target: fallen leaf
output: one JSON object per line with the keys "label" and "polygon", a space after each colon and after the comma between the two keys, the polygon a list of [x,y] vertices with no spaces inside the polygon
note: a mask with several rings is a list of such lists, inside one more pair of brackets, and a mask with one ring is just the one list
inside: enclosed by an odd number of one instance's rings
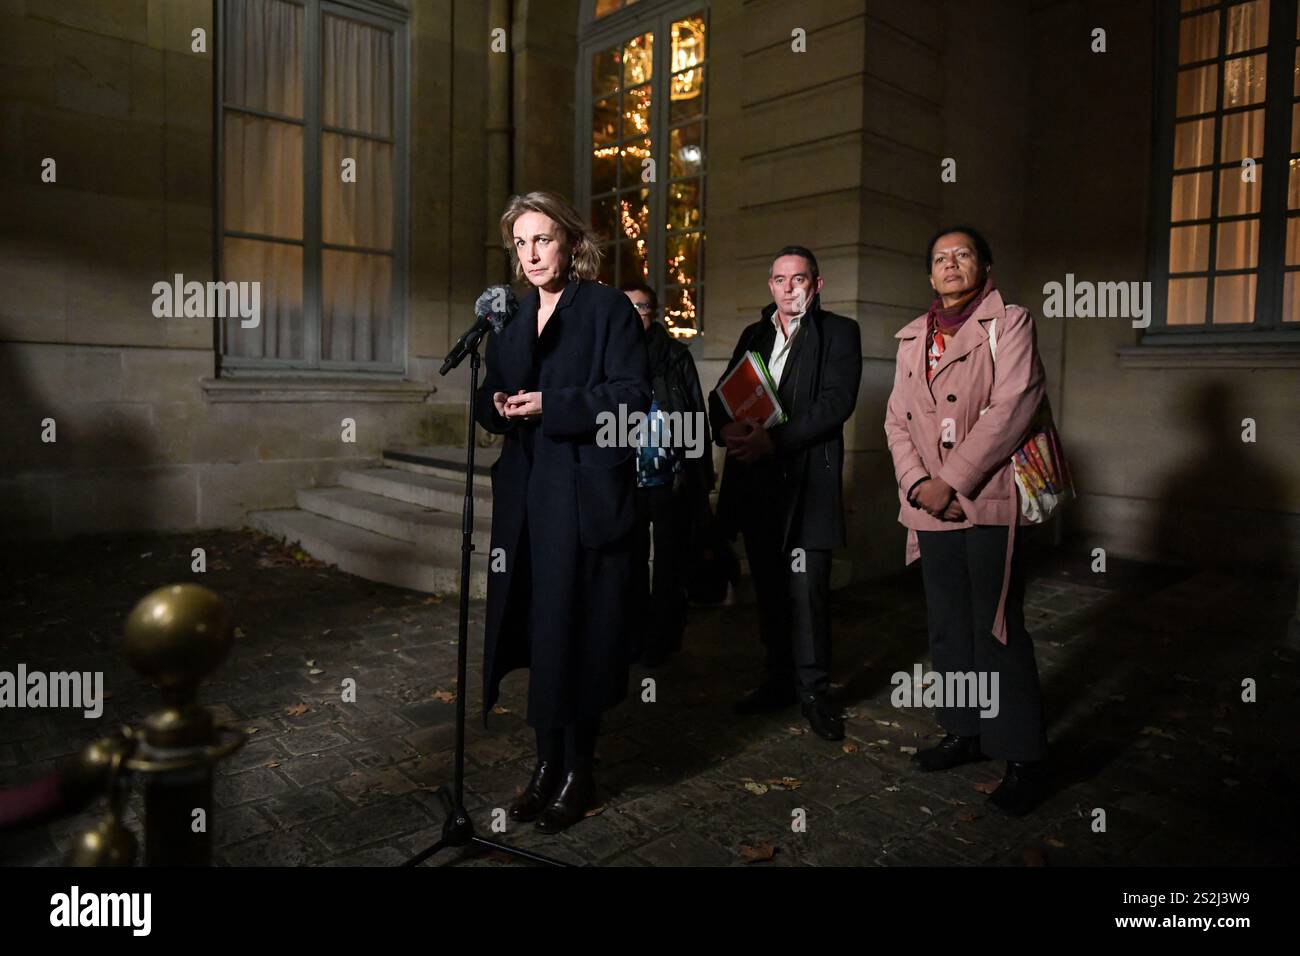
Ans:
{"label": "fallen leaf", "polygon": [[957,815],[957,820],[969,823],[979,819],[980,815],[968,812]]}
{"label": "fallen leaf", "polygon": [[1176,736],[1159,727],[1153,726],[1145,726],[1138,732],[1142,735],[1159,737],[1171,740],[1177,740]]}
{"label": "fallen leaf", "polygon": [[899,792],[901,788],[895,785],[885,787],[885,792]]}
{"label": "fallen leaf", "polygon": [[281,765],[276,761],[272,761],[267,763],[263,764],[263,767],[268,768],[275,768]]}
{"label": "fallen leaf", "polygon": [[958,840],[958,841],[968,845],[973,845],[973,841],[968,840],[958,835],[953,834],[954,839]]}
{"label": "fallen leaf", "polygon": [[933,815],[933,811],[928,807],[923,805],[918,809],[922,812],[928,815]]}
{"label": "fallen leaf", "polygon": [[445,703],[449,703],[454,701],[456,697],[455,691],[440,690],[432,693],[432,699]]}
{"label": "fallen leaf", "polygon": [[986,794],[991,794],[998,787],[999,783],[995,781],[983,781],[974,783],[974,789],[979,792]]}
{"label": "fallen leaf", "polygon": [[741,858],[747,863],[768,861],[774,858],[775,847],[767,842],[756,846],[742,844],[738,847]]}
{"label": "fallen leaf", "polygon": [[311,668],[308,672],[309,676],[321,675],[324,671],[318,668]]}
{"label": "fallen leaf", "polygon": [[586,817],[593,817],[602,814],[606,809],[603,804],[588,810],[584,815]]}
{"label": "fallen leaf", "polygon": [[794,790],[801,788],[801,782],[798,778],[790,776],[785,776],[780,778],[771,778],[768,782],[771,787],[775,789]]}
{"label": "fallen leaf", "polygon": [[756,795],[762,795],[768,793],[768,787],[764,784],[756,782],[752,780],[744,784],[744,788],[748,791]]}
{"label": "fallen leaf", "polygon": [[491,712],[497,715],[503,715],[511,713],[511,711],[504,707],[500,705],[494,705]]}
{"label": "fallen leaf", "polygon": [[850,742],[845,742],[842,746],[842,751],[847,754],[852,754],[858,752],[858,748],[857,744]]}
{"label": "fallen leaf", "polygon": [[245,727],[245,733],[250,734],[254,734],[260,731],[261,728],[257,727]]}
{"label": "fallen leaf", "polygon": [[1047,837],[1044,842],[1055,848],[1064,848],[1068,845],[1063,841],[1055,837]]}
{"label": "fallen leaf", "polygon": [[310,711],[310,707],[304,703],[300,703],[286,709],[285,713],[289,716],[300,716]]}
{"label": "fallen leaf", "polygon": [[305,662],[306,666],[311,667],[315,667],[316,663],[315,659],[307,659]]}
{"label": "fallen leaf", "polygon": [[786,728],[786,732],[792,735],[801,735],[807,733],[807,727],[790,726]]}
{"label": "fallen leaf", "polygon": [[422,600],[422,605],[430,605],[443,603],[443,598],[439,596],[429,596]]}

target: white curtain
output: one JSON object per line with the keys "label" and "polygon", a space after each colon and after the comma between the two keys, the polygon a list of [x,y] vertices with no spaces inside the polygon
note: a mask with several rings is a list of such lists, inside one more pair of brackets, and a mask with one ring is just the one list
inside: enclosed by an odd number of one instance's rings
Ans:
{"label": "white curtain", "polygon": [[[225,0],[224,72],[225,104],[285,116],[284,120],[227,109],[223,121],[223,210],[225,230],[267,236],[267,240],[228,236],[223,237],[223,279],[261,281],[261,327],[243,330],[237,318],[226,321],[226,354],[240,357],[306,359],[306,323],[317,321],[304,313],[304,258],[301,244],[270,241],[270,237],[302,241],[303,235],[304,8],[281,0]],[[388,364],[395,361],[393,318],[393,144],[366,137],[321,131],[321,242],[342,248],[321,250],[320,356],[323,361]],[[393,129],[393,38],[389,31],[326,13],[322,19],[322,125],[390,139]],[[355,181],[343,181],[343,160],[355,163]]]}

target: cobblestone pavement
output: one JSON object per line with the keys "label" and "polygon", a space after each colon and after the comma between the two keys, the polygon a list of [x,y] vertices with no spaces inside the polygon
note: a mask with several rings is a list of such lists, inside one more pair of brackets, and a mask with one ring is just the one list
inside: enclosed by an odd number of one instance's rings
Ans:
{"label": "cobblestone pavement", "polygon": [[[604,810],[551,838],[514,823],[501,839],[576,863],[612,865],[802,865],[1275,864],[1296,862],[1297,655],[1282,644],[1295,584],[1115,562],[1106,574],[1091,574],[1086,562],[1056,553],[1038,560],[1027,603],[1047,703],[1057,790],[1037,812],[1019,821],[1001,817],[984,801],[1002,766],[986,762],[941,775],[916,773],[907,753],[939,736],[928,712],[892,707],[890,674],[926,662],[924,607],[915,568],[886,582],[848,588],[834,595],[837,693],[850,718],[844,745],[812,736],[796,708],[764,719],[733,717],[729,704],[762,678],[754,606],[692,608],[685,650],[662,669],[633,671],[633,694],[604,721],[597,770]],[[223,763],[217,778],[214,830],[218,862],[225,865],[394,865],[439,838],[441,812],[433,791],[452,775],[457,603],[351,578],[251,532],[80,539],[57,545],[10,545],[2,578],[10,588],[0,646],[0,670],[103,670],[108,697],[100,720],[56,710],[0,712],[0,785],[32,780],[103,731],[139,719],[158,704],[157,692],[127,668],[120,649],[123,618],[140,596],[165,583],[199,580],[227,599],[240,629],[234,653],[202,693],[205,704],[251,733],[248,745]],[[465,801],[481,833],[489,836],[492,810],[507,805],[531,773],[533,737],[523,720],[526,674],[509,676],[488,730],[469,720]],[[93,813],[0,839],[0,861],[18,865],[55,864]],[[483,604],[471,609],[470,712],[478,707]],[[434,857],[435,864],[502,865],[503,859],[450,852]],[[208,572],[191,573],[191,548],[207,548]],[[341,702],[340,681],[356,678],[357,702]],[[137,792],[125,820],[138,831],[142,804]],[[1257,702],[1240,700],[1245,677],[1257,683]],[[641,700],[641,680],[655,679],[655,702]],[[804,810],[806,832],[794,832],[795,810]],[[1097,808],[1105,811],[1105,832],[1093,831]]]}

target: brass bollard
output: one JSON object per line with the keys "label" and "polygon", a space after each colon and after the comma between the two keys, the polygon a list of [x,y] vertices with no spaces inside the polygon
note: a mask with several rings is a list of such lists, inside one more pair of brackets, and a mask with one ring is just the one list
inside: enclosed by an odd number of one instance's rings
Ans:
{"label": "brass bollard", "polygon": [[129,614],[125,628],[125,651],[131,667],[161,688],[163,707],[144,719],[142,731],[133,731],[139,747],[127,767],[145,773],[145,865],[209,865],[211,860],[212,763],[244,742],[241,734],[233,746],[221,745],[220,734],[209,711],[197,703],[198,684],[224,660],[234,642],[230,612],[214,592],[195,584],[180,584],[164,587],[145,596]]}
{"label": "brass bollard", "polygon": [[197,687],[226,657],[234,640],[230,614],[216,594],[200,585],[182,584],[163,587],[145,596],[129,614],[125,628],[125,651],[130,665],[162,690],[163,706],[145,719],[141,728],[123,727],[118,734],[87,745],[62,782],[71,795],[107,790],[109,810],[97,825],[77,836],[66,859],[69,866],[129,866],[134,864],[138,840],[120,821],[133,774],[145,777],[145,865],[207,865],[211,863],[212,769],[216,762],[245,744],[245,735],[237,729],[217,725],[209,711],[197,704]]}

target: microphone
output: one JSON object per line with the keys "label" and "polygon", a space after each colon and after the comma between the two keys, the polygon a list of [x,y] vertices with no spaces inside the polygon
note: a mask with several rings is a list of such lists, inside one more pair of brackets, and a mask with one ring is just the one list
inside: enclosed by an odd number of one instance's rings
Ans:
{"label": "microphone", "polygon": [[498,336],[513,318],[518,308],[518,303],[510,286],[505,284],[489,286],[476,300],[474,308],[477,319],[476,323],[462,335],[449,353],[441,367],[440,374],[445,375],[457,367],[472,352],[476,350],[480,342],[489,330]]}

